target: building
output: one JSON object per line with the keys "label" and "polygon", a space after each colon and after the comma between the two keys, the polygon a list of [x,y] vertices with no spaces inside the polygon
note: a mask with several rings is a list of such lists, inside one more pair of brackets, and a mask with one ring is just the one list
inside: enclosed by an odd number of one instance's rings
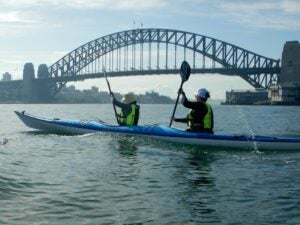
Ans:
{"label": "building", "polygon": [[300,83],[290,82],[286,83],[280,84],[279,85],[275,85],[269,88],[268,92],[268,96],[271,100],[271,104],[278,105],[300,105]]}
{"label": "building", "polygon": [[263,104],[267,104],[268,102],[268,91],[264,89],[258,89],[254,90],[235,90],[227,91],[226,94],[226,101],[223,103],[221,104],[240,105],[244,105]]}

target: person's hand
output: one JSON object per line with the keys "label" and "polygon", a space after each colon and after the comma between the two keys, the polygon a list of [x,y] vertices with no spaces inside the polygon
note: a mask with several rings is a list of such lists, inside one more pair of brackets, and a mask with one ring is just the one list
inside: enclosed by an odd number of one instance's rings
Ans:
{"label": "person's hand", "polygon": [[115,97],[114,99],[114,95],[111,91],[110,96],[111,101],[113,104]]}
{"label": "person's hand", "polygon": [[112,92],[110,93],[111,101],[113,102],[115,98],[114,93]]}
{"label": "person's hand", "polygon": [[182,94],[183,90],[184,89],[180,88],[177,93],[178,93],[178,95]]}
{"label": "person's hand", "polygon": [[185,96],[185,93],[181,87],[178,91],[179,96],[180,94],[184,96]]}
{"label": "person's hand", "polygon": [[186,96],[184,92],[182,94],[181,103],[185,102],[186,98]]}
{"label": "person's hand", "polygon": [[176,123],[176,118],[173,116],[170,117],[171,121],[175,121]]}

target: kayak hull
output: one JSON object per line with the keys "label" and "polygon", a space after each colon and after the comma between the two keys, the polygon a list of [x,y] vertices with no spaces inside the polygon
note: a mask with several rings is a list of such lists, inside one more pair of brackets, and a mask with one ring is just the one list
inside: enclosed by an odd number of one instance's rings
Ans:
{"label": "kayak hull", "polygon": [[133,126],[118,126],[96,121],[88,121],[39,117],[23,112],[14,111],[26,126],[45,132],[64,134],[82,134],[102,132],[108,133],[149,137],[161,140],[186,144],[205,146],[232,148],[245,148],[255,150],[300,150],[300,138],[283,138],[256,136],[234,135],[211,134],[188,132],[163,125]]}

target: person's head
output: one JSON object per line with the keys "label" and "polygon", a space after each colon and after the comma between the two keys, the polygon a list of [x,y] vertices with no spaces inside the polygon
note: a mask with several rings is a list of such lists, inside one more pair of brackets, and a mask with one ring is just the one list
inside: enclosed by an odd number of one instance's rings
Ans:
{"label": "person's head", "polygon": [[136,101],[135,97],[133,93],[128,93],[124,95],[122,99],[122,103],[123,102],[127,104],[130,104]]}
{"label": "person's head", "polygon": [[206,88],[200,88],[196,93],[196,97],[197,101],[199,101],[206,102],[209,97],[210,99],[210,94]]}

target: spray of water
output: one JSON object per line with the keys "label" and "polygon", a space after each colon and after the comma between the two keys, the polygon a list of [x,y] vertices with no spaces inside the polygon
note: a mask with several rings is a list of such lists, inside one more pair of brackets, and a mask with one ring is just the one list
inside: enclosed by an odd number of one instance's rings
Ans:
{"label": "spray of water", "polygon": [[252,138],[248,141],[251,142],[251,146],[252,146],[254,151],[257,152],[259,152],[258,148],[257,143],[255,140],[255,135],[253,130],[250,126],[245,113],[243,109],[242,111],[242,108],[238,106],[235,106],[236,114],[237,116],[238,114],[239,122],[240,120],[242,125],[241,128],[247,132],[245,133],[251,137]]}

